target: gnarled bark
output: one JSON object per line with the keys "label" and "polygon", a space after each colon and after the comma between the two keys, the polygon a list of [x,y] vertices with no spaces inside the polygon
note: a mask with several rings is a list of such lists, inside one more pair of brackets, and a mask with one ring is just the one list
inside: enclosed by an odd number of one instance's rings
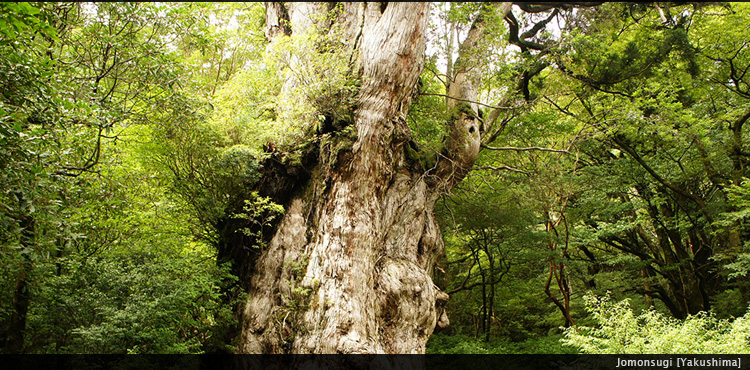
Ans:
{"label": "gnarled bark", "polygon": [[[443,309],[448,297],[433,284],[431,277],[432,267],[444,247],[432,211],[438,197],[461,179],[476,158],[479,148],[478,119],[467,111],[456,116],[456,135],[451,135],[446,152],[435,169],[422,169],[408,162],[404,146],[412,139],[405,119],[422,66],[428,11],[427,3],[345,3],[336,22],[343,25],[343,38],[359,60],[354,64],[361,83],[352,121],[342,130],[317,134],[317,162],[304,189],[293,195],[275,234],[252,267],[247,300],[242,317],[239,353],[424,353],[426,341],[435,328],[448,325]],[[282,11],[268,11],[267,15],[289,18],[302,3],[289,3],[284,6],[266,5]],[[303,22],[291,22],[292,35]],[[279,23],[269,19],[270,25]]]}

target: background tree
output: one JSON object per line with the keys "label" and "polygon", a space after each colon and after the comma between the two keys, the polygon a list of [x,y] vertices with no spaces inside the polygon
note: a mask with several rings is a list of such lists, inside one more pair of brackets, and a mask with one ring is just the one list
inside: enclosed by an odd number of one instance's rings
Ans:
{"label": "background tree", "polygon": [[[568,256],[551,259],[570,266],[571,302],[578,293],[592,288],[599,292],[614,290],[623,297],[635,293],[643,299],[633,301],[639,305],[657,304],[657,308],[680,318],[715,307],[722,316],[741,316],[747,304],[736,281],[726,280],[726,267],[739,268],[740,264],[718,265],[715,258],[737,248],[741,228],[734,203],[731,168],[740,168],[730,158],[729,149],[742,146],[739,133],[731,133],[745,121],[743,109],[736,109],[720,126],[715,97],[731,103],[740,94],[731,86],[722,88],[710,81],[731,81],[731,69],[737,70],[744,46],[731,27],[721,30],[717,27],[745,11],[735,6],[676,6],[609,4],[569,12],[561,11],[551,18],[566,21],[561,35],[541,57],[551,65],[532,78],[527,86],[532,105],[510,121],[499,138],[507,151],[550,153],[566,151],[574,155],[556,157],[561,165],[569,157],[571,166],[551,177],[553,181],[535,176],[538,170],[523,165],[525,159],[504,160],[477,167],[510,171],[531,182],[543,181],[529,188],[544,189],[546,183],[568,195],[565,217],[569,226],[567,237],[552,242],[569,241]],[[523,127],[548,134],[516,145],[510,128]],[[705,56],[717,48],[701,42],[706,38],[737,53],[731,63],[727,59]],[[522,195],[544,201],[538,190]],[[712,80],[716,73],[724,73],[721,80]],[[710,35],[701,33],[711,23]],[[449,302],[448,309],[462,303]],[[581,89],[567,90],[578,83]],[[545,122],[534,129],[534,122]]]}
{"label": "background tree", "polygon": [[[147,139],[145,125],[157,124],[163,111],[190,111],[179,89],[180,64],[169,50],[169,37],[180,32],[179,7],[161,8],[151,4],[127,4],[9,3],[3,5],[3,94],[1,104],[2,193],[0,197],[2,226],[2,312],[0,322],[4,352],[196,352],[226,345],[210,335],[232,319],[229,310],[220,307],[222,280],[228,277],[226,270],[218,268],[203,244],[195,243],[189,229],[178,225],[183,221],[154,174],[143,167],[147,154],[139,143]],[[150,319],[149,327],[139,329],[134,324],[145,320]],[[174,276],[189,269],[194,276]]]}

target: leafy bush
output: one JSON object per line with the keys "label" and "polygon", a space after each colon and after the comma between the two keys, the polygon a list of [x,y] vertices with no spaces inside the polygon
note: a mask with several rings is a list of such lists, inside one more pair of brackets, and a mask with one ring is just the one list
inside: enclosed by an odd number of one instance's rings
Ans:
{"label": "leafy bush", "polygon": [[480,354],[505,353],[504,348],[500,347],[494,347],[487,343],[475,339],[465,335],[435,335],[431,337],[426,350],[426,354]]}
{"label": "leafy bush", "polygon": [[578,353],[577,349],[568,346],[564,346],[561,342],[562,337],[559,333],[545,336],[529,338],[521,342],[509,342],[506,346],[508,354],[574,354]]}
{"label": "leafy bush", "polygon": [[57,341],[48,344],[40,352],[55,353],[197,353],[220,350],[224,343],[223,334],[234,321],[230,307],[222,302],[221,283],[231,278],[226,268],[218,268],[212,261],[189,255],[159,255],[147,253],[129,253],[124,255],[89,259],[85,261],[67,261],[64,267],[71,273],[51,278],[49,285],[41,287],[29,319],[30,332],[46,334]]}
{"label": "leafy bush", "polygon": [[431,337],[426,349],[426,353],[431,354],[573,354],[578,352],[575,349],[563,346],[558,335],[552,335],[532,338],[519,342],[514,342],[505,338],[488,342],[485,342],[463,334],[452,335],[438,334]]}
{"label": "leafy bush", "polygon": [[610,296],[598,297],[588,293],[584,298],[588,310],[598,324],[598,327],[571,327],[564,331],[565,337],[561,340],[564,345],[575,347],[588,354],[614,354],[618,353],[639,354],[674,353],[712,353],[717,354],[750,352],[750,312],[733,320],[723,320],[716,318],[713,313],[701,313],[690,316],[683,321],[662,315],[652,309],[644,311],[638,315],[633,312],[627,299],[619,302],[612,302]]}

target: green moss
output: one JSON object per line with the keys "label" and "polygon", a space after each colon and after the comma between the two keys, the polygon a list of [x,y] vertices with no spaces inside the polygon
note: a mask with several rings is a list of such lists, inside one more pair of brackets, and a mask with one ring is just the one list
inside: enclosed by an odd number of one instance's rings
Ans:
{"label": "green moss", "polygon": [[461,113],[465,114],[471,118],[476,118],[476,114],[469,103],[465,102],[458,102],[453,109],[452,108],[449,114],[449,121],[452,122],[460,118]]}
{"label": "green moss", "polygon": [[286,156],[283,159],[283,164],[287,166],[294,167],[301,167],[303,158],[305,158],[309,155],[312,150],[317,150],[316,146],[315,139],[310,139],[303,142],[303,143],[292,148],[288,151]]}
{"label": "green moss", "polygon": [[343,152],[350,152],[353,148],[354,143],[357,141],[358,136],[358,132],[355,125],[349,124],[339,131],[333,132],[323,139],[321,141],[321,148],[324,148],[328,144],[330,149],[329,156],[329,166],[336,166],[340,154]]}
{"label": "green moss", "polygon": [[410,145],[405,145],[405,155],[407,162],[411,164],[417,168],[422,171],[426,171],[436,166],[437,161],[437,157],[434,151],[430,150],[420,150],[414,145],[408,144]]}
{"label": "green moss", "polygon": [[334,133],[334,138],[340,143],[347,142],[352,144],[357,141],[358,135],[357,127],[353,125],[349,125],[345,127],[340,131]]}
{"label": "green moss", "polygon": [[300,152],[291,152],[293,153],[289,153],[286,157],[285,156],[283,161],[285,165],[293,167],[297,167],[302,166],[302,162],[301,161],[304,155]]}

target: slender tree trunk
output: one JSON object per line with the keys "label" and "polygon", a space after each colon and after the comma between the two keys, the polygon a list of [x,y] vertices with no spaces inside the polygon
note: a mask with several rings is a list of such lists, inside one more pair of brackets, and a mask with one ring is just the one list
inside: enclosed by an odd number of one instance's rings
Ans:
{"label": "slender tree trunk", "polygon": [[487,312],[486,323],[485,342],[489,342],[494,314],[495,284],[495,274],[494,256],[491,250],[490,242],[486,230],[482,229],[480,231],[482,238],[482,248],[488,259],[489,290],[487,300]]}
{"label": "slender tree trunk", "polygon": [[35,221],[32,215],[24,215],[21,219],[20,224],[21,230],[20,241],[23,249],[21,253],[21,260],[16,281],[12,303],[12,314],[5,347],[5,354],[12,354],[22,353],[24,348],[24,340],[26,328],[26,322],[30,301],[30,284],[32,264],[30,255],[33,248],[33,244],[35,229]]}
{"label": "slender tree trunk", "polygon": [[475,261],[479,271],[481,279],[481,285],[480,283],[481,290],[482,302],[480,316],[480,325],[479,327],[482,334],[486,334],[487,332],[488,303],[487,300],[487,278],[483,267],[480,258],[479,254],[480,248],[472,249],[472,255]]}
{"label": "slender tree trunk", "polygon": [[[463,132],[448,139],[446,150],[433,169],[420,169],[405,156],[404,146],[412,139],[405,119],[422,66],[429,5],[425,3],[344,3],[337,21],[343,26],[343,39],[355,52],[358,59],[357,70],[361,85],[351,124],[356,135],[323,135],[317,138],[317,159],[306,185],[287,202],[285,214],[268,246],[250,268],[252,273],[247,286],[249,295],[242,315],[239,353],[424,353],[426,341],[436,327],[445,325],[444,306],[448,298],[431,281],[432,267],[444,247],[432,212],[436,198],[459,182],[476,158],[479,148],[478,119],[466,111],[454,116],[452,127]],[[277,19],[292,19],[291,33],[296,32],[295,9],[305,3],[287,3],[282,5],[267,5],[267,14],[278,18],[266,20],[268,25],[285,26]],[[352,145],[336,145],[350,139]]]}
{"label": "slender tree trunk", "polygon": [[[555,261],[555,257],[551,255],[548,263],[550,269],[544,290],[546,294],[558,308],[561,312],[565,321],[563,327],[568,327],[575,324],[570,312],[570,286],[566,275],[564,260],[568,258],[566,250],[564,248],[560,254],[557,243],[552,237],[552,233],[556,237],[558,234],[556,227],[558,225],[551,220],[549,211],[544,211],[547,219],[546,226],[546,230],[550,235],[550,239],[548,243],[549,249],[552,253],[559,254],[560,262]],[[551,284],[553,276],[557,284],[558,290],[563,297],[562,303],[551,290]]]}

